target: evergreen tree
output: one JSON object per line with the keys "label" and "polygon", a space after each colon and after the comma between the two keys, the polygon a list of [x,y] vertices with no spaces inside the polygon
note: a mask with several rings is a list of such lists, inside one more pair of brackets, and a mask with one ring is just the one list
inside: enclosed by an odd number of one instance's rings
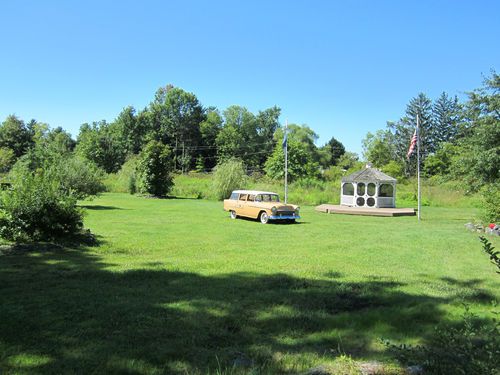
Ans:
{"label": "evergreen tree", "polygon": [[327,159],[327,165],[323,165],[323,167],[328,168],[328,167],[337,165],[338,161],[342,155],[346,152],[344,145],[333,136],[328,142],[322,149],[325,151]]}
{"label": "evergreen tree", "polygon": [[437,143],[437,147],[444,142],[452,142],[456,139],[459,129],[459,125],[462,119],[460,105],[457,96],[450,98],[444,91],[434,103],[432,107],[432,115],[434,126],[435,140]]}
{"label": "evergreen tree", "polygon": [[173,186],[173,180],[171,172],[173,171],[173,166],[172,153],[169,147],[158,141],[153,140],[147,144],[141,153],[139,163],[137,169],[139,188],[141,192],[150,194],[157,197],[163,197],[167,195]]}
{"label": "evergreen tree", "polygon": [[[405,118],[403,120],[407,126],[411,128],[416,126],[417,122],[417,114],[419,121],[420,154],[422,161],[428,155],[436,151],[439,137],[433,122],[432,113],[432,102],[424,93],[420,93],[417,97],[411,99],[407,106]],[[409,137],[406,142],[409,143],[410,139]]]}
{"label": "evergreen tree", "polygon": [[421,93],[416,97],[411,99],[407,106],[405,116],[396,122],[388,122],[387,125],[394,136],[394,149],[396,161],[405,165],[406,174],[411,174],[415,173],[416,167],[416,158],[407,159],[407,153],[411,138],[415,130],[417,123],[417,114],[419,121],[419,132],[420,154],[421,163],[423,163],[428,154],[435,152],[438,143],[437,136],[432,117],[432,102],[425,94]]}

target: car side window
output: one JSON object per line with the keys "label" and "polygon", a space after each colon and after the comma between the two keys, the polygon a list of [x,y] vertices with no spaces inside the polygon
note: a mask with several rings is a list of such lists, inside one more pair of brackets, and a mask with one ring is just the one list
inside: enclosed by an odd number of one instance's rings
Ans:
{"label": "car side window", "polygon": [[255,199],[256,202],[261,202],[262,200],[262,195],[257,195]]}
{"label": "car side window", "polygon": [[250,195],[252,194],[248,195],[248,196],[247,200],[250,201],[254,201],[255,199],[255,195]]}
{"label": "car side window", "polygon": [[248,200],[247,199],[247,194],[240,194],[239,199],[239,200],[244,201]]}

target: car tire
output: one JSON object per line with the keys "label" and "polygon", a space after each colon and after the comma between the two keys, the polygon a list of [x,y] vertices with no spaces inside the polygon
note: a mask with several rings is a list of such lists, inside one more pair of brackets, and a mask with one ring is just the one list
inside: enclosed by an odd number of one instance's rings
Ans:
{"label": "car tire", "polygon": [[269,220],[269,216],[264,210],[262,213],[261,211],[259,218],[261,223],[263,224],[267,224]]}
{"label": "car tire", "polygon": [[230,213],[230,218],[232,219],[236,219],[237,217],[237,215],[235,211],[233,210],[231,210]]}

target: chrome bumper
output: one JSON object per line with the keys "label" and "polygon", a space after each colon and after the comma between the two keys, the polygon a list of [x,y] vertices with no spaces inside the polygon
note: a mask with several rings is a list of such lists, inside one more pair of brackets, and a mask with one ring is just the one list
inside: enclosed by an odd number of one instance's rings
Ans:
{"label": "chrome bumper", "polygon": [[300,219],[300,216],[298,215],[285,215],[281,216],[275,215],[271,215],[273,216],[269,216],[269,219],[274,220],[289,220]]}

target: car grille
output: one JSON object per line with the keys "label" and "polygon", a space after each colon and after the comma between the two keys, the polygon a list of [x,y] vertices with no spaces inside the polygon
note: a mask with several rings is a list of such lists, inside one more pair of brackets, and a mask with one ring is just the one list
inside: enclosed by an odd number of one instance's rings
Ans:
{"label": "car grille", "polygon": [[290,216],[294,215],[294,211],[278,211],[276,214],[276,216]]}

